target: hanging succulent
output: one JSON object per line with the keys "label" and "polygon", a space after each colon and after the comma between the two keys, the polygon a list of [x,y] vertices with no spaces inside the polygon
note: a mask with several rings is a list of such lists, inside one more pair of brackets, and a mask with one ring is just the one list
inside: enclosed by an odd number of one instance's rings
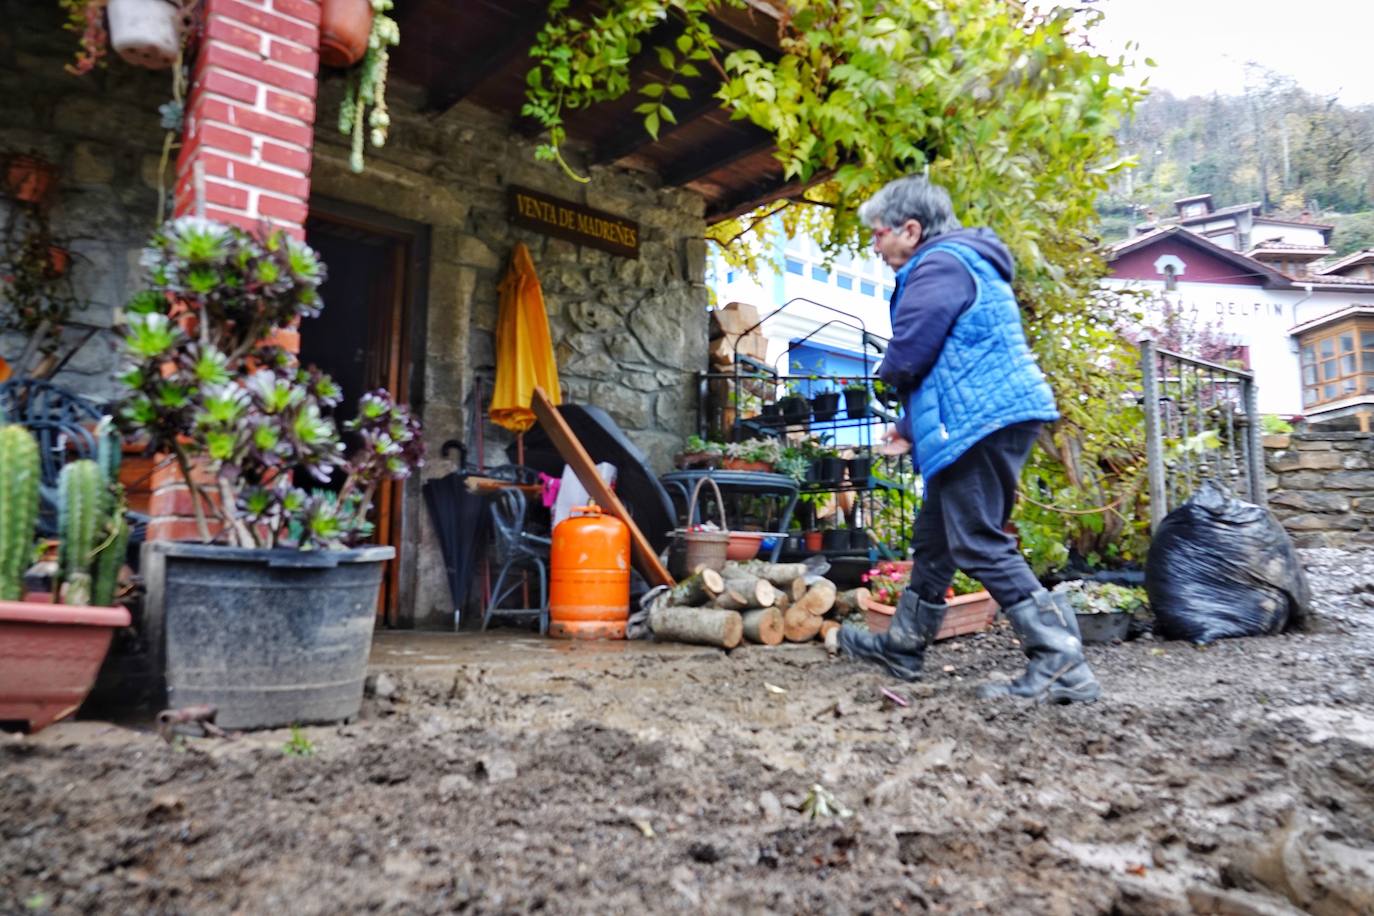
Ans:
{"label": "hanging succulent", "polygon": [[353,172],[362,172],[364,167],[363,149],[366,139],[379,148],[385,145],[390,124],[385,95],[389,61],[389,48],[399,44],[400,34],[396,21],[387,14],[393,7],[393,0],[370,0],[375,13],[366,52],[361,62],[348,73],[348,80],[339,120],[340,132],[353,138],[349,164]]}
{"label": "hanging succulent", "polygon": [[103,66],[109,40],[105,18],[106,0],[59,0],[59,5],[68,17],[63,28],[80,34],[80,48],[73,62],[65,67],[70,74],[81,76],[99,66]]}

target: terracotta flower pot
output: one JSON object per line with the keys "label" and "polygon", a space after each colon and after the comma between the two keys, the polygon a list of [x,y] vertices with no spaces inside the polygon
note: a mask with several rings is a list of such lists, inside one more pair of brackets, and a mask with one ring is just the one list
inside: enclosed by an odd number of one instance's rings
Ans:
{"label": "terracotta flower pot", "polygon": [[36,601],[0,601],[0,721],[24,723],[28,732],[35,732],[75,712],[90,692],[110,644],[114,629],[131,625],[130,613],[124,608],[67,606]]}
{"label": "terracotta flower pot", "polygon": [[806,550],[814,552],[822,550],[823,540],[823,532],[817,530],[806,532],[804,536],[805,546]]}
{"label": "terracotta flower pot", "polygon": [[168,0],[109,0],[107,7],[110,47],[129,64],[155,70],[168,68],[176,61],[180,47],[183,24],[180,6]]}
{"label": "terracotta flower pot", "polygon": [[773,470],[772,465],[766,462],[754,461],[748,461],[744,459],[736,458],[725,458],[722,463],[722,467],[727,470],[747,471],[756,472],[769,472]]}
{"label": "terracotta flower pot", "polygon": [[[950,598],[944,621],[936,637],[937,641],[984,631],[992,625],[998,606],[987,591]],[[865,618],[870,630],[875,633],[884,633],[889,629],[895,610],[894,606],[881,603],[869,598],[864,601]]]}
{"label": "terracotta flower pot", "polygon": [[59,279],[65,275],[70,267],[71,257],[70,252],[58,245],[48,245],[47,250],[47,264],[45,272],[49,279]]}
{"label": "terracotta flower pot", "polygon": [[342,68],[350,66],[361,60],[366,51],[375,13],[369,0],[323,0],[321,7],[320,40],[319,52],[321,63],[328,67]]}
{"label": "terracotta flower pot", "polygon": [[52,164],[35,156],[21,154],[11,156],[7,162],[5,176],[5,187],[8,194],[17,200],[32,204],[40,204],[44,202],[57,177],[57,170]]}

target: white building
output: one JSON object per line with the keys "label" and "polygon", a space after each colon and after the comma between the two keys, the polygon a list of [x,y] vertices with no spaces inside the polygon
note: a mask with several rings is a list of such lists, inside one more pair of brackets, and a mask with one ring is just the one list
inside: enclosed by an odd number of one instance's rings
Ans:
{"label": "white building", "polygon": [[1232,355],[1256,373],[1261,411],[1320,422],[1354,415],[1365,429],[1374,410],[1374,251],[1361,252],[1332,262],[1329,225],[1265,216],[1256,204],[1213,210],[1209,194],[1177,201],[1179,218],[1168,225],[1139,226],[1140,235],[1114,245],[1109,256],[1111,288],[1144,290],[1150,294],[1156,321],[1166,303],[1192,322],[1194,330],[1223,335],[1234,347]]}
{"label": "white building", "polygon": [[863,346],[862,332],[886,339],[891,333],[888,305],[893,289],[893,272],[875,257],[842,257],[827,269],[818,246],[809,239],[792,239],[778,245],[771,255],[777,271],[763,274],[757,280],[715,258],[712,268],[714,289],[718,303],[743,302],[754,305],[765,319],[760,329],[768,341],[767,361],[781,374],[810,374],[845,377],[863,374],[866,351],[868,374],[872,374],[882,355],[872,346]]}

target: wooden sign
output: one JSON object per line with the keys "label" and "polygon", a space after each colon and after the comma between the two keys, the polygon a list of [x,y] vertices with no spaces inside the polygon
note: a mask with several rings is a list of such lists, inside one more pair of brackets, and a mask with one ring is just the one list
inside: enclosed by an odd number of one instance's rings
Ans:
{"label": "wooden sign", "polygon": [[639,227],[637,222],[512,184],[508,189],[511,219],[517,225],[583,245],[603,250],[622,257],[637,258],[639,249]]}

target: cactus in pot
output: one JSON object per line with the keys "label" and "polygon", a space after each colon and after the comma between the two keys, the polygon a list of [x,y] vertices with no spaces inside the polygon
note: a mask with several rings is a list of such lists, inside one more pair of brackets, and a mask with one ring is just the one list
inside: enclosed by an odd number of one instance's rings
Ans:
{"label": "cactus in pot", "polygon": [[61,538],[59,575],[66,588],[64,598],[66,604],[112,606],[129,535],[122,490],[117,481],[119,458],[119,439],[106,423],[98,431],[97,459],[76,461],[64,467],[59,477],[59,533]]}
{"label": "cactus in pot", "polygon": [[23,593],[23,576],[33,558],[34,533],[38,510],[40,473],[38,445],[31,434],[20,425],[7,425],[0,429],[0,600],[19,600]]}

